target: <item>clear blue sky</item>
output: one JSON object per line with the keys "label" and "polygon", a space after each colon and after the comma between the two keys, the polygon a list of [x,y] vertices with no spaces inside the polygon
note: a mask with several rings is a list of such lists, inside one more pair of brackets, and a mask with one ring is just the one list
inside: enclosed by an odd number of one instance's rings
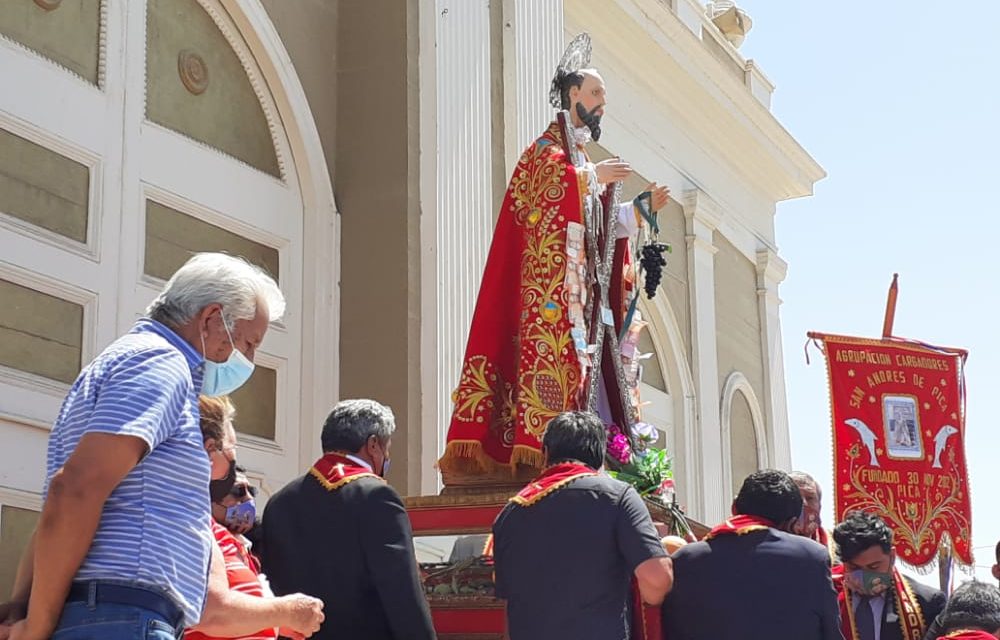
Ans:
{"label": "clear blue sky", "polygon": [[[876,337],[880,333],[886,293],[893,271],[900,274],[900,293],[894,335],[970,349],[967,374],[967,444],[977,565],[987,567],[993,563],[993,546],[1000,537],[1000,514],[993,491],[1000,483],[1000,436],[991,398],[1000,393],[997,286],[1000,226],[995,198],[1000,176],[996,153],[1000,146],[1000,85],[992,26],[1000,23],[1000,3],[819,2],[775,2],[771,0],[741,0],[755,24],[740,52],[756,61],[776,85],[772,112],[828,172],[812,197],[778,205],[777,242],[790,270],[781,291],[787,389],[794,466],[814,474],[826,488],[831,484],[832,468],[826,376],[822,357],[814,350],[810,367],[802,355],[807,330]],[[826,497],[826,522],[831,520],[832,494]],[[975,573],[989,580],[988,568]]]}

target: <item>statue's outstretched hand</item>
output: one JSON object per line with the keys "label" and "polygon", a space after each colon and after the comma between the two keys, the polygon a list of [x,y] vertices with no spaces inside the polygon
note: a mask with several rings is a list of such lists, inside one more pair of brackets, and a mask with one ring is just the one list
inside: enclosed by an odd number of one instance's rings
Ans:
{"label": "statue's outstretched hand", "polygon": [[628,177],[632,172],[631,165],[619,158],[611,158],[600,162],[595,165],[595,169],[598,183],[604,184],[621,181]]}
{"label": "statue's outstretched hand", "polygon": [[649,184],[645,189],[651,193],[651,208],[653,212],[655,212],[663,208],[669,202],[670,191],[668,187],[664,186],[659,186],[654,182]]}

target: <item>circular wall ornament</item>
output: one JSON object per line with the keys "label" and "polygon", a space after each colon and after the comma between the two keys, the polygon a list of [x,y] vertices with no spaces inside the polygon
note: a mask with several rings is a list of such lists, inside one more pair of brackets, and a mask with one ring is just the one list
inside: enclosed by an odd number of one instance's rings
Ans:
{"label": "circular wall ornament", "polygon": [[62,0],[34,0],[35,4],[41,8],[47,11],[51,11],[57,9],[60,5]]}
{"label": "circular wall ornament", "polygon": [[181,80],[187,90],[194,95],[201,95],[207,88],[209,81],[207,65],[201,56],[194,51],[185,49],[180,52],[178,56],[178,72]]}

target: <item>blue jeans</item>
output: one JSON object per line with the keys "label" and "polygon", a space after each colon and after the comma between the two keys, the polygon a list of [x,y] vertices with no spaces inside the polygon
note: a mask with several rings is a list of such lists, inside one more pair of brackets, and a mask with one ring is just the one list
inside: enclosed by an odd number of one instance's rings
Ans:
{"label": "blue jeans", "polygon": [[[180,637],[183,629],[175,626],[161,614],[143,607],[91,600],[87,601],[69,601],[65,605],[56,629],[50,640],[175,640]],[[156,592],[149,591],[151,596]]]}

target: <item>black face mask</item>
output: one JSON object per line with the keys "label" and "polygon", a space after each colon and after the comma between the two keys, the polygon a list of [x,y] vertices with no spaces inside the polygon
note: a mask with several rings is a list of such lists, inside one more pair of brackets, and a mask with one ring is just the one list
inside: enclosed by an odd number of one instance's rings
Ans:
{"label": "black face mask", "polygon": [[590,130],[593,141],[597,142],[601,135],[601,129],[600,125],[601,119],[601,115],[596,115],[596,111],[604,105],[599,105],[589,112],[585,110],[582,104],[578,102],[576,105],[577,114],[580,119]]}
{"label": "black face mask", "polygon": [[220,479],[215,480],[211,480],[209,488],[211,501],[215,503],[219,503],[228,495],[235,483],[236,477],[236,462],[233,460],[229,462],[229,470],[226,476]]}

